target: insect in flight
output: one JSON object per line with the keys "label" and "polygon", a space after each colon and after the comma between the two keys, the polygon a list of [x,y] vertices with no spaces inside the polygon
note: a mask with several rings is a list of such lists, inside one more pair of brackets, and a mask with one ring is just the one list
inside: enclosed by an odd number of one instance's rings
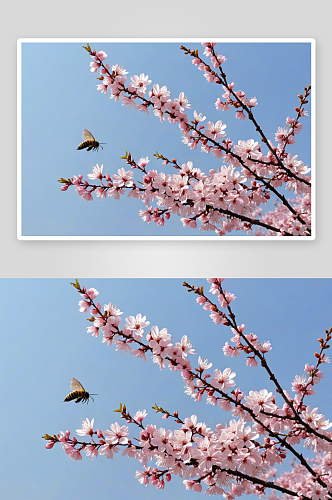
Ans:
{"label": "insect in flight", "polygon": [[[79,402],[83,401],[83,403],[87,402],[88,403],[90,396],[93,401],[94,401],[91,394],[88,393],[77,379],[73,378],[71,380],[71,385],[70,387],[72,392],[71,392],[67,395],[63,401],[65,402],[70,401],[74,399],[76,399],[75,403],[79,403]],[[94,394],[92,395],[96,395],[98,394]]]}
{"label": "insect in flight", "polygon": [[79,150],[87,148],[87,151],[94,150],[94,151],[98,151],[100,146],[103,149],[101,145],[106,143],[99,143],[87,129],[83,129],[83,142],[78,145],[77,150]]}

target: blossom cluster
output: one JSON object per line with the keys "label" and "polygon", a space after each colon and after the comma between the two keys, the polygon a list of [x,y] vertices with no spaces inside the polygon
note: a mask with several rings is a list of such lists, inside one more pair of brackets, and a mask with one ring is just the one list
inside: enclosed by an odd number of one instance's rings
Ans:
{"label": "blossom cluster", "polygon": [[[193,368],[189,358],[197,354],[185,335],[174,345],[167,329],[154,326],[148,332],[144,331],[150,324],[142,314],[127,317],[124,326],[120,328],[122,311],[110,302],[102,307],[96,300],[99,293],[96,289],[81,287],[77,281],[73,284],[83,298],[79,301],[80,312],[92,314],[87,331],[96,337],[103,333],[103,342],[117,350],[134,355],[146,361],[148,356],[162,369],[167,368],[180,373],[185,384],[185,393],[199,402],[205,398],[207,403],[232,412],[232,419],[225,425],[217,424],[214,431],[194,415],[181,419],[177,411],[171,412],[155,405],[154,410],[163,414],[163,419],[173,418],[178,427],[174,430],[143,423],[147,416],[146,410],[138,411],[132,416],[124,404],[117,410],[128,425],[111,424],[111,430],[93,430],[94,420],[86,419],[76,432],[78,436],[90,436],[90,442],[71,437],[70,431],[44,436],[47,441],[46,448],[51,449],[57,442],[72,459],[82,460],[82,452],[93,459],[100,455],[111,458],[123,448],[122,454],[138,460],[143,468],[137,471],[136,476],[140,483],[163,489],[175,474],[181,477],[186,489],[201,492],[204,485],[206,494],[223,494],[228,500],[249,493],[262,497],[271,489],[270,499],[275,500],[279,491],[286,500],[290,495],[316,500],[328,500],[332,496],[332,424],[315,408],[305,403],[305,398],[315,394],[314,386],[323,379],[322,364],[330,362],[325,353],[332,336],[332,330],[326,331],[325,339],[319,337],[320,351],[315,354],[316,364],[305,364],[304,375],[297,375],[292,385],[293,398],[280,384],[268,364],[266,355],[272,348],[270,342],[258,340],[257,335],[244,333],[245,325],[238,326],[230,304],[235,300],[235,296],[223,288],[223,278],[210,278],[210,293],[217,296],[217,304],[212,302],[204,292],[203,287],[196,287],[183,282],[188,291],[197,295],[196,301],[208,312],[215,323],[230,327],[233,336],[230,340],[235,344],[234,348],[225,343],[224,355],[237,356],[245,352],[248,366],[255,367],[259,362],[276,388],[274,392],[263,389],[245,394],[235,384],[235,373],[229,368],[210,370],[213,364],[199,356],[197,367]],[[283,464],[287,456],[297,459],[298,463],[291,471],[276,478],[275,464]],[[300,443],[317,454],[315,461],[306,460],[296,448]],[[128,424],[138,431],[138,436],[130,437]],[[154,467],[147,465],[152,461],[156,462]]]}
{"label": "blossom cluster", "polygon": [[[173,100],[167,87],[154,84],[147,94],[147,88],[152,82],[145,73],[133,76],[127,86],[127,71],[118,64],[110,66],[104,62],[108,55],[103,51],[92,51],[89,45],[85,48],[94,60],[89,64],[92,72],[100,71],[98,90],[129,107],[148,113],[150,107],[161,122],[167,119],[172,124],[177,123],[182,134],[182,142],[195,151],[200,144],[201,151],[223,159],[223,164],[216,170],[211,168],[207,174],[195,167],[191,161],[179,165],[175,159],[169,159],[157,153],[156,158],[164,160],[164,165],[170,164],[178,171],[173,175],[146,169],[148,158],[142,158],[136,163],[129,153],[124,158],[131,169],[139,169],[143,175],[142,180],[135,182],[133,172],[120,168],[116,174],[103,174],[103,166],[95,165],[92,174],[87,175],[90,180],[98,180],[100,184],[91,184],[80,175],[69,179],[61,178],[62,190],[66,191],[72,185],[84,200],[92,200],[94,195],[103,199],[109,196],[118,199],[128,191],[128,195],[141,200],[146,207],[138,212],[142,219],[148,223],[154,222],[162,227],[172,214],[180,216],[183,227],[197,228],[200,222],[200,231],[211,231],[221,236],[234,231],[243,231],[249,235],[286,236],[307,236],[311,234],[311,184],[310,169],[295,155],[285,152],[286,147],[296,143],[294,137],[303,129],[299,119],[308,115],[304,108],[310,93],[310,85],[303,94],[299,94],[300,106],[295,108],[296,117],[286,119],[286,128],[279,127],[275,134],[275,142],[266,138],[254,117],[252,110],[257,104],[257,98],[248,99],[243,91],[234,91],[234,83],[228,84],[222,65],[227,59],[214,50],[215,43],[202,43],[205,48],[204,55],[211,58],[211,66],[203,62],[198,53],[182,46],[182,50],[193,57],[192,63],[203,73],[207,81],[221,85],[226,92],[216,101],[216,109],[226,111],[234,106],[238,120],[247,117],[253,122],[267,151],[264,155],[260,142],[251,139],[234,144],[230,138],[226,138],[226,125],[220,120],[202,125],[206,118],[201,112],[194,111],[192,121],[186,112],[191,106],[183,91]],[[276,199],[276,208],[263,214],[262,209],[273,195]],[[280,188],[292,191],[297,198],[293,200],[287,200]]]}

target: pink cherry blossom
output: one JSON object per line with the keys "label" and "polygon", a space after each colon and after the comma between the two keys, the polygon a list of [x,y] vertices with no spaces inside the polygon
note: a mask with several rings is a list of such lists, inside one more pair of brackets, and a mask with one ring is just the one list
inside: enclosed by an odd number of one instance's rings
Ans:
{"label": "pink cherry blossom", "polygon": [[127,436],[129,435],[127,426],[122,426],[121,428],[117,422],[113,423],[115,424],[111,424],[111,431],[107,430],[103,431],[106,436],[106,443],[109,444],[114,445],[119,444],[123,445],[128,443],[128,439]]}
{"label": "pink cherry blossom", "polygon": [[[82,460],[82,451],[92,459],[102,456],[112,459],[122,446],[122,455],[139,460],[142,469],[135,474],[140,483],[164,489],[173,476],[181,477],[186,490],[201,491],[205,487],[206,494],[222,494],[231,500],[244,494],[261,494],[263,488],[272,500],[277,500],[276,491],[288,496],[300,496],[310,499],[328,500],[332,482],[332,424],[318,409],[305,404],[306,399],[314,394],[314,386],[323,380],[321,368],[327,359],[321,352],[328,348],[332,335],[332,329],[325,331],[325,340],[319,337],[320,353],[314,353],[313,364],[305,363],[304,375],[296,375],[293,384],[294,400],[287,390],[280,388],[268,365],[268,357],[271,346],[270,341],[261,341],[258,334],[245,334],[245,323],[237,325],[230,304],[220,316],[230,335],[229,341],[236,345],[233,349],[227,341],[224,353],[238,352],[238,356],[245,354],[247,365],[258,364],[275,388],[276,395],[266,389],[251,391],[246,395],[239,387],[235,388],[235,374],[230,368],[214,370],[213,376],[208,371],[213,364],[199,356],[197,367],[189,361],[195,350],[185,334],[174,344],[166,328],[153,327],[144,335],[135,335],[146,321],[144,315],[129,316],[122,330],[118,328],[121,311],[109,302],[102,312],[100,303],[93,301],[98,295],[97,290],[81,288],[76,280],[75,286],[89,307],[83,309],[91,312],[95,330],[101,329],[118,351],[135,353],[128,343],[137,348],[135,355],[146,360],[145,352],[161,367],[180,373],[185,386],[185,393],[197,402],[204,402],[220,410],[231,411],[232,419],[227,423],[217,423],[213,429],[194,415],[182,417],[177,411],[154,407],[165,421],[174,418],[175,428],[169,429],[146,423],[147,412],[138,410],[133,416],[123,404],[118,411],[128,424],[121,427],[117,422],[111,424],[110,429],[93,431],[94,420],[85,419],[76,433],[78,437],[71,437],[70,431],[60,432],[56,436],[45,435],[47,449],[52,449],[58,441],[68,456],[75,460]],[[184,283],[185,288],[202,299],[196,302],[209,314],[217,309],[221,297],[227,296],[222,278],[209,278],[209,295],[201,288]],[[301,463],[292,463],[289,472],[277,473],[276,465],[282,465],[288,456],[301,458]],[[314,451],[315,457],[309,460],[295,450],[298,444]],[[139,431],[139,439],[134,447],[129,432],[129,424]],[[152,460],[155,466],[147,467]],[[81,441],[80,436],[89,439]],[[216,305],[209,297],[215,298]]]}
{"label": "pink cherry blossom", "polygon": [[273,394],[265,389],[258,391],[250,391],[248,396],[245,397],[245,400],[248,406],[252,409],[255,414],[257,414],[261,411],[266,411],[272,413],[276,409],[276,405],[274,403],[274,398]]}
{"label": "pink cherry blossom", "polygon": [[149,80],[148,75],[144,75],[143,72],[139,77],[136,75],[132,77],[131,78],[132,84],[131,82],[131,87],[137,89],[144,94],[146,93],[146,89],[147,85],[151,84],[151,80]]}
{"label": "pink cherry blossom", "polygon": [[[125,194],[145,204],[145,209],[138,212],[140,217],[149,224],[154,223],[161,227],[165,226],[173,213],[179,216],[184,228],[192,228],[222,236],[239,231],[256,236],[311,236],[311,208],[310,197],[311,185],[310,168],[295,155],[285,151],[286,147],[296,143],[294,137],[304,129],[299,119],[308,115],[304,107],[310,94],[310,88],[305,87],[304,97],[300,94],[300,107],[295,108],[297,115],[286,118],[286,127],[278,127],[275,135],[276,147],[272,140],[266,138],[253,115],[253,110],[258,104],[257,97],[247,97],[243,90],[237,89],[234,82],[229,83],[222,68],[227,58],[218,53],[213,43],[208,42],[203,55],[210,60],[205,61],[194,51],[180,47],[192,57],[193,64],[201,71],[208,82],[221,85],[225,93],[214,102],[218,111],[227,111],[234,107],[236,118],[242,120],[248,118],[253,124],[262,144],[252,139],[240,140],[235,145],[225,132],[226,125],[220,119],[215,122],[209,120],[205,126],[206,116],[194,110],[192,121],[185,111],[190,108],[189,100],[182,91],[177,98],[172,99],[170,90],[164,85],[153,83],[145,73],[131,76],[127,85],[126,70],[117,63],[111,67],[102,61],[108,56],[103,52],[86,48],[94,61],[89,64],[92,72],[100,71],[100,81],[96,88],[105,94],[111,92],[110,97],[128,107],[149,113],[149,107],[153,107],[153,114],[162,122],[166,120],[179,126],[183,142],[193,151],[198,150],[224,160],[218,169],[208,169],[208,174],[197,169],[188,169],[183,177],[183,169],[173,160],[157,154],[157,159],[163,159],[162,165],[170,165],[177,169],[176,174],[158,172],[151,178],[145,170],[146,162],[135,162],[131,156],[123,156],[131,170],[119,169],[117,174],[103,174],[103,166],[96,165],[86,178],[98,181],[99,185],[84,181],[81,175],[68,179],[60,178],[61,190],[65,192],[71,185],[84,200],[92,201],[94,196],[102,200],[109,198],[120,200]],[[296,200],[286,199],[282,192],[283,188],[295,193]],[[273,196],[276,201],[274,210],[263,208]],[[143,180],[134,180],[134,169],[142,173]],[[152,83],[152,88],[146,96],[146,87]],[[105,178],[107,185],[102,184]]]}
{"label": "pink cherry blossom", "polygon": [[101,455],[105,455],[107,459],[108,458],[109,458],[113,459],[113,455],[114,453],[118,453],[119,449],[115,446],[112,446],[108,444],[107,444],[100,446],[99,453]]}
{"label": "pink cherry blossom", "polygon": [[233,372],[232,372],[230,368],[226,368],[222,373],[219,369],[214,369],[214,377],[211,381],[211,385],[216,388],[222,390],[224,390],[235,386],[235,382],[232,379],[237,375]]}
{"label": "pink cherry blossom", "polygon": [[148,321],[146,321],[146,316],[141,316],[143,315],[139,314],[135,316],[137,317],[131,316],[127,318],[126,317],[127,325],[127,329],[133,331],[137,336],[141,337],[144,333],[144,328],[148,326],[151,323]]}
{"label": "pink cherry blossom", "polygon": [[92,174],[87,174],[87,177],[90,179],[100,179],[101,181],[102,177],[103,166],[102,164],[100,168],[98,164],[95,164],[97,165],[93,167],[93,171]]}
{"label": "pink cherry blossom", "polygon": [[76,433],[81,436],[90,435],[92,436],[93,432],[94,417],[90,422],[88,418],[86,418],[86,420],[82,422],[82,428],[76,430]]}

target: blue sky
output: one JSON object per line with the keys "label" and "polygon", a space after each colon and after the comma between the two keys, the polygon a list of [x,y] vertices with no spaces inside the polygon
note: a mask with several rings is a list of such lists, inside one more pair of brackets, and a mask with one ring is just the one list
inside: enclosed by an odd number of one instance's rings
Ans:
{"label": "blue sky", "polygon": [[[152,113],[148,116],[133,109],[128,109],[96,90],[98,74],[89,72],[90,55],[82,48],[83,43],[23,43],[22,50],[22,236],[211,236],[215,233],[204,233],[182,227],[179,217],[172,216],[163,228],[142,221],[137,212],[144,207],[142,203],[127,197],[86,202],[72,189],[62,193],[57,179],[83,174],[84,180],[96,163],[104,165],[104,172],[115,173],[127,164],[119,158],[129,150],[135,160],[148,156],[150,168],[165,172],[165,167],[152,156],[156,151],[170,158],[176,157],[180,164],[191,161],[205,172],[221,166],[221,161],[198,151],[192,151],[182,143],[178,126],[159,121]],[[295,114],[294,107],[298,105],[297,95],[310,83],[310,43],[220,43],[217,50],[228,58],[224,66],[229,82],[235,81],[235,88],[245,91],[248,97],[257,97],[259,105],[254,109],[255,116],[268,138],[273,139],[278,126],[284,126],[286,118]],[[233,141],[252,139],[259,139],[248,120],[240,121],[235,119],[234,110],[224,113],[215,109],[215,101],[223,92],[220,86],[208,84],[203,76],[179,48],[181,43],[90,43],[97,51],[104,50],[108,55],[107,62],[111,65],[117,63],[128,71],[128,77],[145,73],[155,83],[167,86],[173,99],[183,90],[193,108],[207,117],[206,122],[221,120],[227,124],[226,133]],[[305,164],[310,164],[310,118],[305,118],[303,132],[296,136],[297,145],[289,147],[289,153],[298,154]],[[84,128],[90,130],[99,142],[105,142],[104,150],[98,152],[76,151]],[[191,48],[203,52],[200,43],[185,43]],[[166,172],[175,173],[170,167],[166,167]],[[310,113],[310,101],[307,109]]]}
{"label": "blue sky", "polygon": [[[165,491],[142,487],[135,478],[135,471],[141,467],[137,461],[119,456],[112,460],[100,457],[92,461],[88,456],[77,462],[71,459],[57,446],[52,450],[46,450],[43,435],[81,428],[82,420],[95,418],[95,428],[107,429],[114,420],[124,424],[113,411],[123,402],[131,412],[146,409],[149,414],[144,423],[154,423],[159,427],[172,426],[171,420],[165,421],[150,408],[156,403],[170,411],[178,410],[181,417],[195,414],[212,428],[219,422],[224,424],[231,419],[231,415],[209,405],[196,403],[184,394],[182,376],[167,369],[162,371],[148,359],[147,364],[129,355],[123,355],[86,333],[87,317],[78,311],[79,294],[70,284],[71,279],[1,279],[0,284],[0,308],[2,321],[1,362],[0,366],[2,411],[0,418],[2,432],[1,441],[0,476],[2,495],[7,500],[42,500],[103,498],[110,497],[122,500],[132,497],[145,499],[194,498],[194,493],[186,492],[179,477],[172,478]],[[271,340],[272,348],[267,358],[272,369],[285,389],[290,390],[295,374],[302,374],[305,363],[313,364],[318,339],[331,325],[332,279],[228,279],[223,283],[226,290],[237,295],[233,307],[238,324],[246,323],[246,332],[258,334],[260,340]],[[147,316],[151,326],[166,327],[176,343],[185,334],[194,345],[197,354],[190,359],[196,367],[198,354],[210,360],[215,368],[231,367],[236,373],[236,386],[246,393],[250,390],[271,389],[269,381],[261,370],[246,367],[244,357],[233,359],[224,357],[222,347],[232,334],[228,328],[214,325],[209,316],[195,301],[195,296],[187,293],[180,279],[79,279],[81,285],[98,288],[100,294],[98,299],[101,304],[111,302],[123,310],[123,318],[140,313]],[[325,398],[331,391],[331,365],[324,365],[324,380],[316,387],[317,395],[306,401],[329,418],[331,412],[331,398]],[[70,390],[71,377],[79,379],[88,391],[99,394],[87,405],[62,402]],[[210,289],[205,279],[187,278],[188,283]]]}

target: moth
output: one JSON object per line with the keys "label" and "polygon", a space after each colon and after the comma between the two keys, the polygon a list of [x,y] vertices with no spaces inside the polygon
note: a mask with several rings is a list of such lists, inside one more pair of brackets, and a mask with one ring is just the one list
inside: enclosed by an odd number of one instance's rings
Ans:
{"label": "moth", "polygon": [[[72,377],[70,387],[72,392],[71,392],[67,395],[63,401],[65,402],[70,401],[74,399],[76,399],[75,403],[83,402],[83,405],[86,401],[88,404],[90,398],[94,401],[91,394],[85,390],[81,383],[76,379]],[[94,394],[92,395],[96,395],[98,394]]]}
{"label": "moth", "polygon": [[78,145],[77,150],[79,150],[87,148],[87,151],[94,150],[94,151],[98,151],[100,146],[103,149],[101,145],[106,143],[99,143],[90,132],[86,129],[84,129],[83,132],[83,142]]}

